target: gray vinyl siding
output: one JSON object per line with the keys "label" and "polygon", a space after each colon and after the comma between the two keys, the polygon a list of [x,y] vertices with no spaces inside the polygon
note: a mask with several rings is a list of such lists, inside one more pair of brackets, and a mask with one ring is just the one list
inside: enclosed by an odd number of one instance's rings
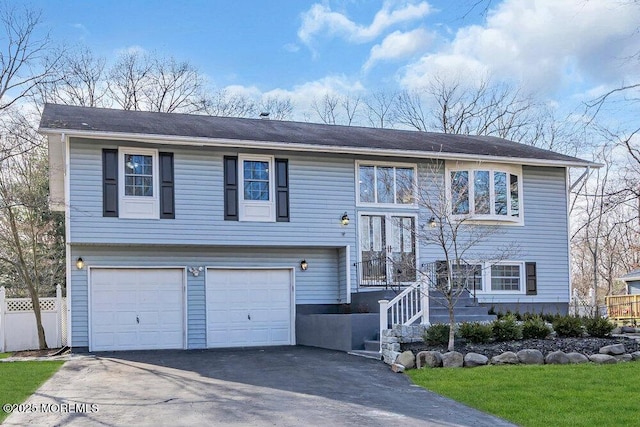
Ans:
{"label": "gray vinyl siding", "polygon": [[[224,221],[223,202],[223,156],[236,153],[201,148],[157,147],[160,151],[172,151],[174,155],[176,219],[133,219],[107,218],[102,216],[102,179],[101,148],[118,148],[115,143],[77,140],[71,142],[70,243],[113,244],[158,244],[167,243],[189,245],[295,246],[314,246],[343,247],[354,241],[355,227],[342,227],[339,220],[344,212],[354,215],[355,193],[354,162],[352,158],[336,156],[270,153],[289,160],[290,195],[290,222],[252,222]],[[119,146],[130,147],[136,144],[124,142]]]}
{"label": "gray vinyl siding", "polygon": [[[567,216],[567,197],[565,169],[556,167],[535,167],[523,166],[523,185],[522,206],[524,217],[524,225],[503,225],[493,234],[476,246],[473,252],[482,254],[481,259],[488,260],[487,254],[495,253],[497,248],[516,246],[513,250],[507,251],[507,261],[537,262],[537,296],[528,296],[523,293],[500,293],[478,294],[479,300],[486,303],[497,302],[508,302],[512,303],[527,302],[567,303],[569,299],[569,258]],[[420,261],[424,263],[442,259],[441,251],[433,245],[422,244],[419,249]],[[427,212],[420,211],[421,221],[426,221]]]}
{"label": "gray vinyl siding", "polygon": [[628,286],[629,294],[634,295],[639,295],[640,293],[640,281],[630,281],[629,283],[628,281]]}
{"label": "gray vinyl siding", "polygon": [[[345,272],[338,267],[346,262],[339,259],[339,249],[335,248],[242,248],[232,247],[220,248],[206,247],[202,248],[132,247],[102,247],[75,245],[72,249],[72,259],[82,257],[88,267],[244,267],[295,268],[295,304],[339,304],[345,302],[343,287],[344,281],[338,277]],[[187,340],[188,348],[205,348],[206,330],[205,271],[195,278],[191,273],[187,273]],[[72,343],[74,347],[86,347],[89,343],[88,289],[87,268],[80,271],[73,266],[70,293],[72,316]],[[301,271],[298,264],[305,258],[309,265],[308,271]]]}

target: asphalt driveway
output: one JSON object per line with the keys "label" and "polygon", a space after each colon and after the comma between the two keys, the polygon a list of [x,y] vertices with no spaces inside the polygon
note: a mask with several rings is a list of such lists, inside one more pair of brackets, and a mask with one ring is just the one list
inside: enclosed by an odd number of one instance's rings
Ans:
{"label": "asphalt driveway", "polygon": [[258,349],[183,351],[118,352],[74,357],[26,402],[25,412],[15,412],[4,421],[6,425],[52,426],[57,425],[97,426],[162,425],[234,425],[269,426],[361,425],[372,426],[408,425],[453,426],[491,426],[512,425],[503,421],[412,385],[405,375],[392,373],[383,363],[338,352],[304,347],[281,347]]}

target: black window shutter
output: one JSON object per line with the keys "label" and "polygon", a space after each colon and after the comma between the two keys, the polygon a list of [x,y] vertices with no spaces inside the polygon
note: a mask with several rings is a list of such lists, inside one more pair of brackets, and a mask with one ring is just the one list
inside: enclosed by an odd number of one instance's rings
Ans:
{"label": "black window shutter", "polygon": [[526,295],[537,295],[537,270],[535,262],[525,262],[526,278]]}
{"label": "black window shutter", "polygon": [[102,149],[103,185],[103,217],[118,217],[118,149]]}
{"label": "black window shutter", "polygon": [[238,221],[238,164],[237,166],[238,161],[237,157],[231,156],[224,156],[224,219]]}
{"label": "black window shutter", "polygon": [[175,219],[175,200],[174,177],[174,157],[173,153],[163,152],[159,152],[160,178],[160,219]]}
{"label": "black window shutter", "polygon": [[289,209],[288,161],[289,160],[284,159],[275,159],[276,201],[276,222],[289,222],[290,218]]}

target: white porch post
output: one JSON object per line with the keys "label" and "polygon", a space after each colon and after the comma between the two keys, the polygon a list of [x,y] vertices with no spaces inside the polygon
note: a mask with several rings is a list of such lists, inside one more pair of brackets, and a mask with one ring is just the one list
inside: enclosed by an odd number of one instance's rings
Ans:
{"label": "white porch post", "polygon": [[62,347],[62,308],[63,310],[62,303],[62,294],[61,287],[58,283],[56,286],[56,347]]}
{"label": "white porch post", "polygon": [[422,309],[422,313],[421,325],[430,325],[429,316],[430,312],[429,301],[429,287],[427,283],[423,280],[420,286],[420,297],[421,299],[420,304]]}
{"label": "white porch post", "polygon": [[6,305],[5,298],[6,292],[3,286],[0,289],[0,352],[5,352],[5,326],[6,322],[5,315]]}
{"label": "white porch post", "polygon": [[[379,300],[380,312],[380,326],[379,339],[382,346],[382,331],[388,328],[388,308],[389,300]],[[382,352],[382,348],[380,346],[380,353]]]}

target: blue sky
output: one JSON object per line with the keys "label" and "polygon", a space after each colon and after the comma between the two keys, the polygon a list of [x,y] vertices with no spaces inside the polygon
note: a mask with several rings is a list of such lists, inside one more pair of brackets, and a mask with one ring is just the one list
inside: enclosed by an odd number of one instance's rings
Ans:
{"label": "blue sky", "polygon": [[[640,49],[640,38],[637,33],[640,20],[640,7],[625,0],[489,0],[472,10],[476,0],[445,1],[372,0],[281,1],[265,2],[243,0],[229,1],[67,0],[59,1],[35,0],[29,3],[43,12],[43,22],[56,42],[85,45],[109,60],[125,49],[143,49],[189,61],[205,74],[214,87],[252,94],[285,94],[298,106],[327,91],[363,93],[384,89],[420,89],[431,76],[475,80],[486,75],[516,83],[550,102],[576,105],[622,83],[637,80],[640,73],[638,62],[625,60]],[[490,6],[483,14],[484,5]]]}

